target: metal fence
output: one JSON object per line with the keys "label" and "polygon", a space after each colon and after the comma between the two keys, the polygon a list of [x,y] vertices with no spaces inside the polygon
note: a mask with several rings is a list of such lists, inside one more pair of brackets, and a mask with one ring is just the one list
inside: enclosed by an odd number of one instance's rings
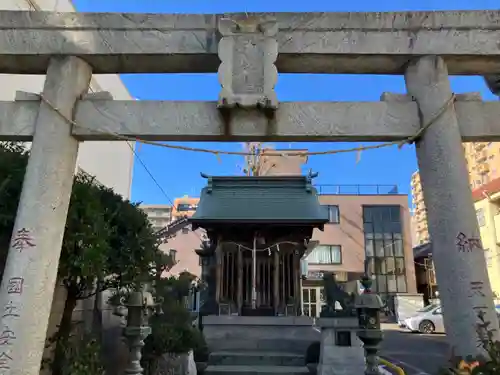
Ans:
{"label": "metal fence", "polygon": [[397,185],[337,185],[321,184],[315,186],[319,194],[323,194],[354,195],[388,195],[399,194],[398,187]]}

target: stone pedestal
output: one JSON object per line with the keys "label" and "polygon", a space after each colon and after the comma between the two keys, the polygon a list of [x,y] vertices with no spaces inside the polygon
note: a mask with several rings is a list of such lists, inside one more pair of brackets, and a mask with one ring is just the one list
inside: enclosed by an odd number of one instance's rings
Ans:
{"label": "stone pedestal", "polygon": [[365,362],[364,351],[361,340],[357,337],[358,325],[358,321],[356,317],[340,317],[338,318],[319,318],[318,325],[321,329],[320,359],[317,371],[317,375],[344,375],[363,374],[365,370]]}
{"label": "stone pedestal", "polygon": [[306,316],[283,316],[279,317],[269,316],[250,316],[210,315],[203,317],[203,333],[210,352],[225,351],[267,351],[277,353],[304,355],[311,344],[318,341],[319,333],[312,328],[313,322],[311,318]]}

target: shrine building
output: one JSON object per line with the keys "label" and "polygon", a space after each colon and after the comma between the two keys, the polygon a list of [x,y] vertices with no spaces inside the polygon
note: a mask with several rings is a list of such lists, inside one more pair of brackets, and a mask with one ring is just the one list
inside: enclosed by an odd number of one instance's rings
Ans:
{"label": "shrine building", "polygon": [[207,186],[202,190],[198,208],[190,220],[193,230],[200,227],[205,229],[210,243],[203,252],[198,253],[205,259],[202,263],[202,276],[208,280],[208,299],[212,299],[215,315],[251,315],[266,316],[301,315],[301,272],[300,259],[315,247],[311,240],[314,228],[323,229],[324,224],[328,222],[328,212],[326,207],[320,205],[316,190],[312,185],[312,180],[318,174],[311,174],[307,176],[238,176],[220,177],[203,175],[207,180]]}

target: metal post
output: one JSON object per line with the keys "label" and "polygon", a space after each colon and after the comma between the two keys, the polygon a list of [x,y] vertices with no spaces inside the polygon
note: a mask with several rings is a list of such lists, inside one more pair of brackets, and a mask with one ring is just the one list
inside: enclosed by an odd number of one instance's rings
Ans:
{"label": "metal post", "polygon": [[0,305],[3,309],[0,332],[0,358],[4,375],[38,375],[45,344],[46,334],[56,280],[63,237],[75,170],[78,151],[78,142],[71,134],[72,125],[66,119],[72,120],[76,102],[88,89],[92,71],[87,63],[75,56],[63,59],[53,58],[49,65],[43,91],[44,101],[40,102],[33,140],[5,268],[0,291]]}
{"label": "metal post", "polygon": [[277,247],[273,254],[274,259],[273,260],[274,267],[273,274],[273,292],[274,306],[274,310],[275,316],[279,314],[281,302],[279,300],[279,278],[280,274],[279,269],[280,247],[277,243]]}
{"label": "metal post", "polygon": [[238,314],[240,315],[242,314],[243,300],[243,250],[240,245],[238,245],[237,250],[237,262],[238,266],[237,277],[237,281],[238,285],[237,286],[238,290],[237,299],[237,304]]}
{"label": "metal post", "polygon": [[257,300],[256,291],[256,273],[257,275],[256,268],[256,255],[257,237],[258,236],[254,235],[253,243],[252,256],[252,309],[256,309],[256,298]]}
{"label": "metal post", "polygon": [[[495,313],[491,288],[488,277],[484,253],[481,242],[462,144],[461,136],[453,103],[449,104],[452,97],[446,65],[442,58],[435,56],[426,56],[413,62],[407,67],[405,78],[408,92],[417,102],[422,121],[424,126],[434,120],[425,130],[416,144],[416,149],[429,225],[429,230],[433,246],[433,256],[443,309],[444,321],[448,341],[454,349],[456,354],[461,356],[476,355],[480,352],[477,333],[478,313],[483,312],[487,321],[491,321],[491,328],[498,328],[498,321]],[[446,111],[440,111],[447,105]]]}

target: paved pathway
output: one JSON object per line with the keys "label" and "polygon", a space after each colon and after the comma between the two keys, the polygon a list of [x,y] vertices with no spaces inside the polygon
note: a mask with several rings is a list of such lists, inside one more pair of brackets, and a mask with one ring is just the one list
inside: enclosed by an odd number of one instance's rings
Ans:
{"label": "paved pathway", "polygon": [[433,375],[437,373],[439,368],[447,364],[449,357],[449,353],[448,346],[445,339],[445,335],[441,335],[437,334],[429,335],[416,334],[403,331],[395,327],[384,326],[384,340],[382,344],[381,356],[403,368],[407,375]]}

